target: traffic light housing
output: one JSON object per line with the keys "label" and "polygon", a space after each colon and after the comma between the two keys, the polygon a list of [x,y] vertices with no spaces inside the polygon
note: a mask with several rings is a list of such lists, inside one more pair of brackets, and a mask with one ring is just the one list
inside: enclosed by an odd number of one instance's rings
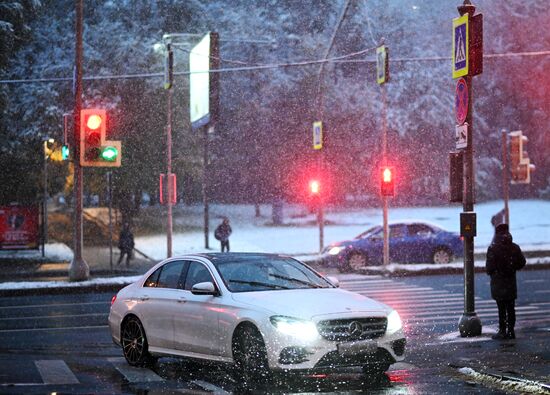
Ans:
{"label": "traffic light housing", "polygon": [[530,183],[530,172],[534,170],[535,166],[530,162],[527,151],[524,150],[524,144],[528,142],[528,138],[522,134],[522,131],[515,131],[510,133],[509,132],[510,142],[510,158],[511,180],[511,184],[519,184],[521,183],[526,184]]}
{"label": "traffic light housing", "polygon": [[381,196],[394,196],[395,192],[395,174],[393,166],[384,166],[380,168],[381,184]]}
{"label": "traffic light housing", "polygon": [[106,140],[106,131],[107,117],[105,109],[83,109],[80,115],[80,165],[84,167],[119,167],[121,164],[121,141],[110,141]]}

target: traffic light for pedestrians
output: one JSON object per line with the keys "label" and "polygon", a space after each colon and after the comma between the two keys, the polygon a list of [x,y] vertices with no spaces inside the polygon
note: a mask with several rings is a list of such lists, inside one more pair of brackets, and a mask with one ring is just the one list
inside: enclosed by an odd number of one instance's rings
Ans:
{"label": "traffic light for pedestrians", "polygon": [[531,164],[526,150],[524,150],[524,144],[528,142],[528,138],[522,134],[522,131],[514,131],[509,134],[510,138],[510,164],[512,184],[526,183],[526,184],[530,183],[530,172],[534,170],[535,166]]}
{"label": "traffic light for pedestrians", "polygon": [[121,163],[121,141],[110,141],[106,140],[106,131],[107,117],[105,109],[86,109],[81,111],[80,122],[80,165],[86,167],[119,167]]}
{"label": "traffic light for pedestrians", "polygon": [[394,196],[395,190],[395,180],[394,167],[390,166],[384,166],[380,168],[381,172],[381,196]]}

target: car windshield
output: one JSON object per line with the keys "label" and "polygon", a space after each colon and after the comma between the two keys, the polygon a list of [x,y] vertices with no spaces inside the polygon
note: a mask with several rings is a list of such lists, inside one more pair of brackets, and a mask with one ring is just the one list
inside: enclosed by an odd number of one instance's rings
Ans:
{"label": "car windshield", "polygon": [[355,239],[360,239],[373,235],[378,232],[382,229],[381,226],[375,226],[371,228],[355,237]]}
{"label": "car windshield", "polygon": [[260,256],[250,256],[227,259],[214,259],[213,262],[228,289],[232,292],[242,292],[297,289],[310,288],[328,288],[333,286],[330,283],[306,266],[291,258],[271,256],[270,257]]}

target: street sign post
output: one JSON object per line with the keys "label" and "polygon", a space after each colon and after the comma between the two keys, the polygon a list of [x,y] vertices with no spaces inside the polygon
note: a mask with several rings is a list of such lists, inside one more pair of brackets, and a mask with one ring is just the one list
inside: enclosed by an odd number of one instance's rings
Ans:
{"label": "street sign post", "polygon": [[468,75],[469,57],[469,14],[466,13],[460,17],[453,19],[453,59],[452,63],[453,67],[453,79],[463,76]]}

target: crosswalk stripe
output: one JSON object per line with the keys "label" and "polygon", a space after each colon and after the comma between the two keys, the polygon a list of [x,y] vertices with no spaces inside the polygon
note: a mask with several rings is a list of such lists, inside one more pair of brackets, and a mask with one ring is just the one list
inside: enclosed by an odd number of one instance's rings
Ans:
{"label": "crosswalk stripe", "polygon": [[[464,297],[460,290],[440,290],[429,287],[411,285],[388,279],[383,280],[377,279],[375,284],[367,278],[350,281],[340,281],[341,288],[367,296],[389,305],[398,310],[406,326],[410,329],[426,327],[434,327],[440,325],[457,325],[458,321],[463,313]],[[550,302],[542,302],[516,306],[516,314],[519,322],[537,323],[550,321],[549,315],[550,311],[539,308],[549,306]],[[475,297],[476,312],[481,319],[493,321],[498,318],[498,311],[494,300]],[[462,284],[444,284],[449,287],[456,287],[463,286]],[[538,293],[546,293],[550,291],[538,291]]]}
{"label": "crosswalk stripe", "polygon": [[131,383],[146,382],[153,382],[164,381],[164,379],[155,373],[151,370],[147,368],[142,368],[134,367],[129,365],[124,358],[120,357],[112,357],[106,359],[112,363],[116,370],[117,370],[125,377],[127,381]]}
{"label": "crosswalk stripe", "polygon": [[45,384],[79,384],[79,381],[70,369],[63,360],[38,360],[34,362],[42,379]]}
{"label": "crosswalk stripe", "polygon": [[0,309],[22,309],[26,308],[47,307],[53,307],[70,306],[74,306],[75,304],[79,306],[86,305],[109,305],[110,301],[105,301],[103,302],[89,302],[67,303],[44,304],[26,305],[14,305],[0,306]]}
{"label": "crosswalk stripe", "polygon": [[202,380],[194,380],[190,382],[201,387],[206,390],[211,392],[215,394],[231,394],[222,388],[210,383],[206,382]]}

